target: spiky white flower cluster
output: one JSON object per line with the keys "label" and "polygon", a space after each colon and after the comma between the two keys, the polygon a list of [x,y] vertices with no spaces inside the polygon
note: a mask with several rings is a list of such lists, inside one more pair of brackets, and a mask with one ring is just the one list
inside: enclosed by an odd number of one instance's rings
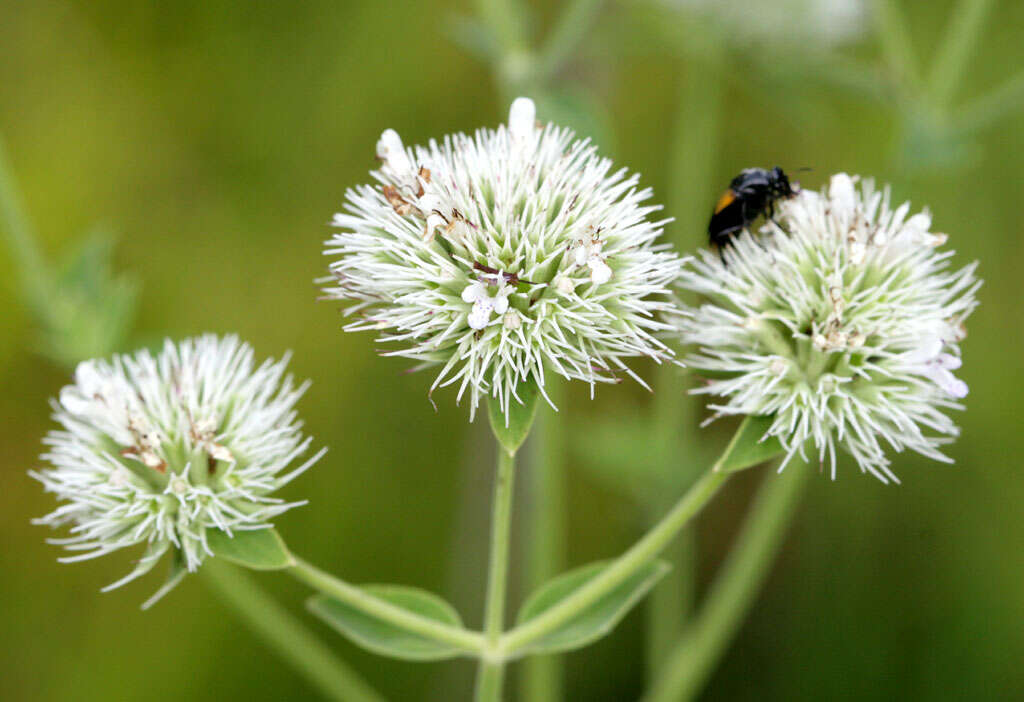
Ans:
{"label": "spiky white flower cluster", "polygon": [[681,322],[683,340],[699,349],[685,360],[690,367],[712,379],[695,391],[724,398],[711,406],[718,414],[774,415],[768,434],[780,438],[790,457],[811,439],[822,462],[829,456],[833,478],[837,445],[851,454],[862,468],[884,481],[896,480],[883,449],[886,444],[896,450],[910,449],[939,460],[949,461],[938,449],[959,432],[944,410],[957,408],[968,387],[951,372],[960,366],[960,342],[966,334],[964,322],[976,305],[976,263],[956,270],[952,265],[953,252],[940,250],[947,236],[930,232],[931,218],[927,211],[908,216],[909,202],[891,210],[888,189],[876,192],[872,183],[838,173],[821,193],[805,191],[778,205],[776,221],[763,227],[758,238],[745,231],[719,255],[705,251],[681,275],[682,286],[707,298],[701,305],[687,310]]}
{"label": "spiky white flower cluster", "polygon": [[681,268],[681,259],[656,242],[663,224],[647,218],[660,207],[645,204],[652,192],[638,187],[638,176],[612,170],[612,161],[598,157],[595,147],[563,128],[537,125],[533,101],[520,97],[511,106],[509,124],[407,150],[394,130],[385,130],[376,148],[382,167],[371,174],[380,185],[362,185],[346,192],[346,211],[333,219],[342,230],[325,243],[333,278],[326,295],[355,303],[345,311],[356,318],[346,331],[379,330],[380,340],[400,347],[386,353],[441,367],[431,389],[458,383],[460,400],[467,391],[474,412],[481,397],[493,396],[506,412],[519,384],[533,378],[543,390],[546,370],[590,383],[614,381],[619,371],[635,377],[623,361],[640,355],[667,361],[672,352],[654,335],[669,328],[660,316],[673,308],[668,293]]}
{"label": "spiky white flower cluster", "polygon": [[147,572],[171,549],[187,571],[194,571],[211,551],[207,541],[208,530],[234,531],[268,528],[268,520],[301,503],[287,503],[271,494],[312,465],[323,451],[289,472],[283,472],[312,442],[303,436],[293,407],[307,386],[295,386],[290,376],[285,377],[287,358],[254,367],[253,350],[236,337],[207,335],[174,344],[169,340],[155,357],[145,350],[132,355],[82,362],[76,369],[73,384],[63,388],[53,416],[64,428],[51,431],[44,441],[51,448],[41,457],[52,466],[30,474],[65,503],[36,522],[53,526],[71,524],[71,537],[51,541],[79,554],[60,559],[66,563],[99,556],[141,543],[147,547],[135,570],[105,589],[113,589]]}

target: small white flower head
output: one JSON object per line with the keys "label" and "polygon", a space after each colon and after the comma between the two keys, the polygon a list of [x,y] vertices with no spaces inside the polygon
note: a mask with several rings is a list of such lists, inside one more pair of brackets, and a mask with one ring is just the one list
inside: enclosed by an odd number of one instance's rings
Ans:
{"label": "small white flower head", "polygon": [[511,106],[508,124],[407,149],[393,130],[385,131],[376,148],[382,167],[370,175],[379,183],[349,189],[344,210],[333,219],[340,231],[324,244],[332,275],[326,296],[352,303],[345,312],[354,317],[346,331],[383,330],[380,340],[393,347],[386,354],[413,359],[440,369],[431,389],[458,383],[458,398],[469,395],[472,415],[483,397],[494,397],[506,412],[520,382],[535,379],[543,392],[546,371],[590,383],[613,382],[619,372],[634,376],[624,361],[637,355],[667,361],[673,354],[656,336],[670,327],[661,317],[674,309],[669,293],[683,262],[658,241],[664,222],[648,218],[660,208],[647,203],[652,191],[638,186],[638,178],[597,155],[596,148],[562,127],[538,125],[533,100],[518,98]]}
{"label": "small white flower head", "polygon": [[776,223],[766,224],[757,238],[744,230],[721,254],[704,252],[682,273],[682,286],[705,298],[698,307],[687,309],[680,322],[683,340],[698,348],[685,362],[711,379],[698,392],[722,398],[710,407],[719,415],[772,415],[775,419],[766,435],[776,436],[788,451],[787,460],[811,440],[822,462],[829,458],[834,479],[837,446],[852,455],[862,469],[885,481],[896,480],[884,451],[886,445],[898,452],[907,448],[938,460],[950,460],[938,450],[959,432],[944,410],[960,408],[968,386],[952,373],[959,367],[964,322],[976,306],[976,263],[956,270],[951,263],[953,252],[939,250],[947,237],[930,232],[931,218],[927,211],[909,216],[909,202],[891,209],[888,189],[878,193],[870,180],[857,185],[857,178],[838,173],[821,193],[804,190],[777,205]]}
{"label": "small white flower head", "polygon": [[63,388],[53,416],[64,429],[51,431],[44,440],[50,450],[41,457],[50,467],[29,473],[64,503],[53,512],[35,522],[52,526],[71,524],[70,537],[51,541],[76,554],[60,559],[67,563],[100,556],[128,546],[146,546],[135,570],[106,589],[117,587],[148,572],[166,552],[172,552],[184,570],[195,571],[211,551],[206,538],[212,529],[227,533],[271,527],[269,520],[300,503],[287,503],[272,494],[312,465],[324,452],[289,470],[294,460],[307,449],[312,439],[303,436],[293,408],[307,385],[296,387],[285,371],[287,359],[255,366],[251,347],[234,337],[202,336],[175,344],[168,340],[156,356],[145,350],[132,355],[82,362],[75,371],[74,383]]}

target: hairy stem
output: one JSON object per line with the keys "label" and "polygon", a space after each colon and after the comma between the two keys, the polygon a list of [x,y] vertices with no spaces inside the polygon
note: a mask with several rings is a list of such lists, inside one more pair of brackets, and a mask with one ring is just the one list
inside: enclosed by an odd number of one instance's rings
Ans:
{"label": "hairy stem", "polygon": [[481,634],[458,627],[445,624],[398,607],[323,571],[292,554],[296,564],[287,570],[294,577],[326,595],[333,597],[369,615],[426,637],[464,649],[470,653],[479,654],[484,648],[484,639]]}
{"label": "hairy stem", "polygon": [[729,473],[716,471],[717,463],[684,494],[669,513],[643,537],[597,576],[536,617],[516,627],[500,638],[499,650],[506,653],[513,653],[554,630],[596,602],[657,556],[660,552],[696,514],[700,512],[728,479]]}
{"label": "hairy stem", "polygon": [[[493,497],[491,535],[487,591],[484,616],[484,635],[487,646],[492,649],[496,647],[504,629],[505,607],[510,548],[511,524],[515,461],[514,454],[499,446]],[[477,678],[476,697],[477,702],[488,702],[500,700],[504,673],[504,661],[500,659],[490,660],[485,658],[481,660]]]}

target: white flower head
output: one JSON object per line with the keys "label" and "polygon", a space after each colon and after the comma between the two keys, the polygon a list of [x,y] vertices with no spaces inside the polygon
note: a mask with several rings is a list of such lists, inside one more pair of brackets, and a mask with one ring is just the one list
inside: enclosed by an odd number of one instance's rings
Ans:
{"label": "white flower head", "polygon": [[348,331],[384,330],[380,340],[395,347],[386,354],[406,357],[440,369],[431,389],[457,383],[459,399],[468,393],[473,414],[482,397],[494,397],[506,412],[519,384],[533,378],[543,391],[546,371],[591,383],[615,381],[618,371],[635,377],[624,361],[637,355],[667,361],[673,353],[655,336],[670,328],[661,315],[674,309],[669,294],[683,261],[657,242],[664,222],[648,218],[660,208],[647,203],[652,191],[638,186],[638,178],[597,155],[595,147],[563,127],[537,125],[534,101],[519,97],[511,106],[508,124],[407,149],[393,130],[386,130],[376,148],[383,167],[371,174],[379,185],[363,185],[347,191],[345,210],[333,219],[340,231],[325,243],[325,253],[333,258],[327,296],[350,302]]}
{"label": "white flower head", "polygon": [[287,503],[272,494],[312,465],[324,451],[289,471],[289,467],[312,441],[303,435],[293,407],[307,386],[297,386],[285,374],[287,359],[255,366],[251,347],[232,336],[205,335],[176,344],[168,341],[156,356],[145,350],[130,356],[82,362],[54,405],[54,417],[64,429],[51,431],[44,441],[50,450],[41,457],[50,467],[29,473],[64,503],[53,512],[35,522],[52,526],[71,524],[70,537],[51,541],[77,554],[60,559],[65,563],[96,557],[126,547],[145,545],[144,555],[130,574],[105,589],[111,589],[147,573],[169,550],[186,571],[195,571],[211,551],[206,537],[212,529],[227,533],[271,527],[269,520],[300,503]]}
{"label": "white flower head", "polygon": [[710,407],[719,414],[775,416],[767,435],[778,437],[791,456],[812,440],[822,463],[828,456],[834,478],[837,446],[851,454],[862,469],[885,481],[894,480],[884,448],[909,449],[939,460],[949,461],[939,450],[959,432],[944,410],[959,408],[968,386],[952,374],[960,365],[960,342],[965,335],[963,323],[976,306],[976,263],[956,270],[952,265],[952,251],[941,251],[946,235],[930,233],[931,218],[927,211],[909,216],[909,202],[891,209],[888,189],[876,192],[873,183],[838,173],[822,192],[803,191],[779,204],[775,223],[766,224],[757,238],[744,230],[721,254],[705,252],[688,266],[681,278],[684,287],[705,297],[707,301],[686,311],[680,323],[684,341],[697,347],[686,363],[711,379],[696,392],[723,398]]}

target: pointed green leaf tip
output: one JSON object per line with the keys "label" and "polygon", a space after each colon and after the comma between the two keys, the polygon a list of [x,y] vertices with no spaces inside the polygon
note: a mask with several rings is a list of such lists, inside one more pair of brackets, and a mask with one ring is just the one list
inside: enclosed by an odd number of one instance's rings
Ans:
{"label": "pointed green leaf tip", "polygon": [[[317,595],[307,600],[307,608],[330,626],[359,645],[378,654],[406,660],[424,661],[443,660],[468,653],[453,645],[437,641],[375,617],[327,595]],[[394,585],[368,585],[360,587],[363,591],[392,605],[443,624],[459,627],[463,626],[460,616],[451,605],[436,595],[416,588]]]}
{"label": "pointed green leaf tip", "polygon": [[514,454],[526,439],[533,422],[541,395],[533,376],[516,387],[520,402],[514,398],[510,399],[507,417],[503,412],[499,402],[493,397],[488,398],[488,414],[492,430],[497,440],[508,453]]}
{"label": "pointed green leaf tip", "polygon": [[[670,569],[670,565],[663,561],[654,561],[645,565],[606,595],[581,611],[554,630],[517,651],[514,655],[552,653],[576,649],[592,643],[610,632],[629,611]],[[610,565],[612,561],[602,561],[583,566],[556,577],[536,590],[524,604],[517,617],[517,624],[521,625],[541,614],[580,588]]]}
{"label": "pointed green leaf tip", "polygon": [[224,531],[213,529],[207,531],[207,542],[213,554],[254,570],[275,570],[294,566],[294,561],[283,541],[274,529],[262,529],[243,531],[235,530],[230,536]]}
{"label": "pointed green leaf tip", "polygon": [[777,456],[785,451],[777,437],[765,437],[774,420],[774,416],[746,416],[719,462],[714,466],[717,472],[734,472],[756,466]]}

